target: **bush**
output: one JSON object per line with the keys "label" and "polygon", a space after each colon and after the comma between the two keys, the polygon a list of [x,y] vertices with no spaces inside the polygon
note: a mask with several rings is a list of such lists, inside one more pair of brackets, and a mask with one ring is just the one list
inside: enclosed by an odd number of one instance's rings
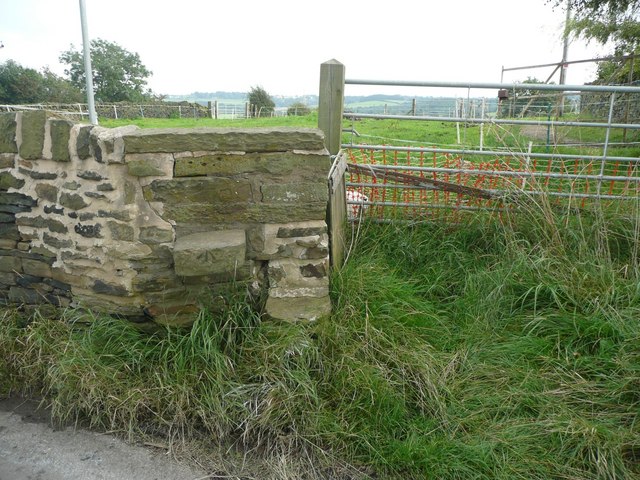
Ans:
{"label": "bush", "polygon": [[307,116],[310,112],[310,108],[305,104],[301,102],[296,102],[287,108],[287,116]]}

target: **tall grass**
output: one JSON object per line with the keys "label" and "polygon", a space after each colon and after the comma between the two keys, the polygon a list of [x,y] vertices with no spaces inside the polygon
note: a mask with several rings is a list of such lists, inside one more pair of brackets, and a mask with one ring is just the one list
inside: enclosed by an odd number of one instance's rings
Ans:
{"label": "tall grass", "polygon": [[[278,460],[267,478],[344,478],[531,479],[631,479],[640,476],[640,274],[637,212],[595,212],[566,216],[541,202],[536,206],[505,214],[500,218],[480,218],[467,224],[363,225],[347,264],[332,276],[333,317],[308,324],[265,321],[243,305],[241,291],[221,313],[201,312],[191,330],[165,329],[151,336],[117,320],[68,311],[58,322],[37,316],[21,320],[18,312],[6,312],[0,324],[0,367],[3,388],[44,393],[57,419],[79,420],[134,436],[146,433],[159,435],[175,446],[188,438],[244,448]],[[283,458],[291,464],[281,469]]]}

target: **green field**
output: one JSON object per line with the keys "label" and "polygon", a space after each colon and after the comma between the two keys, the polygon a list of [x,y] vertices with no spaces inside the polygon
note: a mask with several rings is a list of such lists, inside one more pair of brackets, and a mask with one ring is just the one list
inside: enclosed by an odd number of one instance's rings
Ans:
{"label": "green field", "polygon": [[[363,224],[348,232],[352,240],[346,265],[332,274],[333,316],[311,323],[281,323],[262,320],[245,306],[241,289],[226,302],[227,310],[217,313],[202,310],[190,332],[165,328],[150,336],[121,321],[69,310],[60,315],[6,308],[0,317],[0,394],[19,393],[45,397],[57,420],[76,420],[138,439],[153,435],[174,446],[175,452],[200,452],[201,459],[222,454],[237,461],[223,475],[254,478],[501,479],[640,479],[640,206],[637,201],[605,210],[594,208],[570,215],[542,200],[495,217],[478,215],[464,224]],[[357,121],[357,131],[381,137],[423,142],[455,143],[455,125]],[[140,121],[141,126],[314,126],[315,117],[224,121],[194,120]],[[517,131],[499,132],[491,142],[527,142]],[[468,128],[467,139],[473,143],[478,128]],[[131,122],[103,122],[109,127]]]}

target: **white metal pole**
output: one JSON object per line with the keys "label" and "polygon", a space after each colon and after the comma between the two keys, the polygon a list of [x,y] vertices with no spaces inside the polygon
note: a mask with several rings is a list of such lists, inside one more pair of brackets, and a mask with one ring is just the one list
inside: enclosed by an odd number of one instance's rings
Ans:
{"label": "white metal pole", "polygon": [[87,24],[85,2],[84,0],[79,0],[80,11],[83,43],[83,51],[87,98],[90,122],[95,125],[98,125],[97,114],[95,108],[93,85],[91,60],[90,51],[90,43]]}

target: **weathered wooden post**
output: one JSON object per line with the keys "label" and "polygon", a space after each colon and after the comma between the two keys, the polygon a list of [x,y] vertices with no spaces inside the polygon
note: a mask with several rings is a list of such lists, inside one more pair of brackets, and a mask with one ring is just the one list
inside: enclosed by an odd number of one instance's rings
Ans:
{"label": "weathered wooden post", "polygon": [[341,124],[343,112],[345,69],[344,65],[333,59],[321,64],[319,94],[318,127],[325,133],[325,145],[331,155],[335,155],[339,152],[341,144]]}
{"label": "weathered wooden post", "polygon": [[[345,66],[334,59],[321,64],[320,74],[318,122],[318,126],[325,134],[325,146],[332,156],[338,155],[341,147],[342,121],[344,98]],[[345,241],[346,203],[346,191],[344,176],[347,163],[339,158],[334,164],[329,175],[330,200],[329,200],[327,221],[329,229],[330,241],[330,259],[333,267],[340,267],[343,263],[346,240]]]}

